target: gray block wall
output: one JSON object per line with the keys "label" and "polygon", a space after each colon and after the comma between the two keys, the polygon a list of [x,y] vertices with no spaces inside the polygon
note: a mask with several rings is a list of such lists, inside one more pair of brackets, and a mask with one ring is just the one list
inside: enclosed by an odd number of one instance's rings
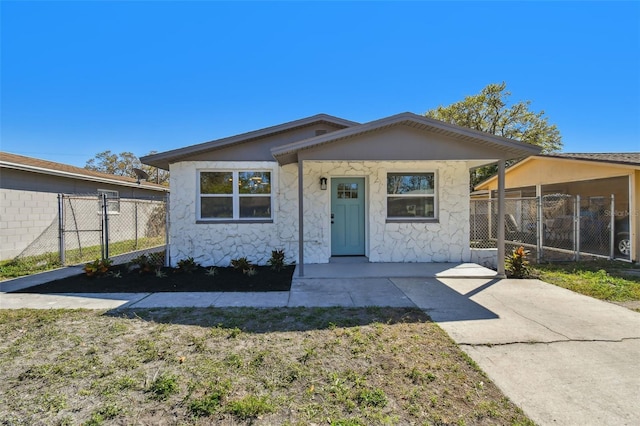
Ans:
{"label": "gray block wall", "polygon": [[57,194],[52,193],[10,189],[2,188],[0,192],[0,260],[11,259],[18,255],[56,220],[58,207]]}

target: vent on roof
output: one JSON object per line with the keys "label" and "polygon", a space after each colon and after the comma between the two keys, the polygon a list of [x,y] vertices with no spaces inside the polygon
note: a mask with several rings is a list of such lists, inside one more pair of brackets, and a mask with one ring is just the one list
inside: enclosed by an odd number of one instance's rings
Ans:
{"label": "vent on roof", "polygon": [[319,136],[327,133],[327,130],[322,129],[318,129],[316,130],[315,131],[315,136]]}

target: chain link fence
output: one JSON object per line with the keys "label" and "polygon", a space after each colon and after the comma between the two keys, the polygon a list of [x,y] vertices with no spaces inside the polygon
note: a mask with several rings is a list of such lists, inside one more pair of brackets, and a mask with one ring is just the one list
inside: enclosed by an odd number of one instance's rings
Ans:
{"label": "chain link fence", "polygon": [[110,198],[108,194],[58,194],[58,213],[48,227],[11,262],[24,267],[25,271],[50,269],[55,267],[80,264],[102,258],[110,258],[116,263],[126,263],[145,253],[157,264],[163,264],[167,232],[166,228],[168,198],[142,199]]}
{"label": "chain link fence", "polygon": [[[559,193],[541,197],[529,198],[505,198],[505,250],[507,254],[521,245],[530,251],[530,258],[539,261],[558,261],[577,260],[589,258],[630,259],[630,246],[628,217],[616,217],[610,213],[615,211],[615,196],[583,198]],[[485,249],[497,247],[498,200],[494,199],[471,200],[470,213],[470,234],[471,248]]]}

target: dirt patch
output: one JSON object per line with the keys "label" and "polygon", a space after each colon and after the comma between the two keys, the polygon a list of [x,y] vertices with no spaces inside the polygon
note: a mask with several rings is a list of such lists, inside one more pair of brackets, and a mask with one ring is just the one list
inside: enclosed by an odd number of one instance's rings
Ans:
{"label": "dirt patch", "polygon": [[109,272],[100,277],[91,277],[81,274],[16,291],[23,293],[112,293],[127,292],[131,293],[142,292],[254,292],[289,291],[294,270],[294,266],[289,266],[279,271],[274,270],[266,266],[256,266],[254,275],[249,275],[230,267],[226,268],[205,268],[199,267],[191,272],[185,272],[175,268],[162,268],[159,273],[141,273],[137,270],[130,271],[126,265],[118,265],[110,268]]}

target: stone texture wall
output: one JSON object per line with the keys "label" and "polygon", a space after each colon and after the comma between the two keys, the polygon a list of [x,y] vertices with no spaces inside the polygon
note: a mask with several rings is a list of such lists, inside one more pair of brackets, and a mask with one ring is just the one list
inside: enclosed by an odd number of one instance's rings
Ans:
{"label": "stone texture wall", "polygon": [[[178,261],[191,256],[202,265],[228,266],[232,258],[246,257],[254,264],[265,265],[271,255],[271,250],[284,249],[289,262],[297,259],[297,170],[295,165],[279,168],[276,162],[227,162],[205,161],[195,162],[189,161],[171,165],[170,238],[170,250],[171,264],[175,266]],[[270,169],[272,173],[272,193],[273,223],[197,223],[197,171],[209,169],[246,170],[263,169]]]}
{"label": "stone texture wall", "polygon": [[[375,162],[371,161],[345,162],[304,162],[305,263],[325,263],[329,261],[331,248],[330,211],[331,194],[329,190],[323,191],[319,188],[319,177],[365,177],[366,187],[366,221],[365,238],[366,254],[371,262],[453,262],[470,261],[469,238],[469,215],[468,168],[465,162],[423,161],[416,162],[402,161]],[[437,177],[438,223],[415,222],[386,222],[386,176],[388,172],[435,172]]]}
{"label": "stone texture wall", "polygon": [[[331,255],[330,190],[320,190],[319,177],[329,178],[353,176],[364,177],[366,182],[366,254],[372,262],[458,262],[470,260],[469,236],[469,222],[468,168],[466,162],[423,161],[417,162],[400,161],[378,162],[367,161],[349,162],[304,162],[304,217],[305,263],[327,263]],[[231,259],[245,256],[257,264],[265,264],[273,249],[284,249],[290,262],[298,259],[298,188],[297,163],[278,168],[276,162],[225,162],[203,161],[178,163],[171,166],[171,261],[174,265],[179,260],[190,256],[203,265],[228,266]],[[197,169],[272,169],[272,186],[274,223],[196,223],[197,193]],[[391,172],[416,172],[431,171],[437,173],[438,209],[439,220],[435,223],[386,223],[386,173]]]}
{"label": "stone texture wall", "polygon": [[0,189],[0,260],[5,260],[13,258],[18,255],[46,229],[57,217],[58,206],[57,195],[51,193],[8,189]]}

